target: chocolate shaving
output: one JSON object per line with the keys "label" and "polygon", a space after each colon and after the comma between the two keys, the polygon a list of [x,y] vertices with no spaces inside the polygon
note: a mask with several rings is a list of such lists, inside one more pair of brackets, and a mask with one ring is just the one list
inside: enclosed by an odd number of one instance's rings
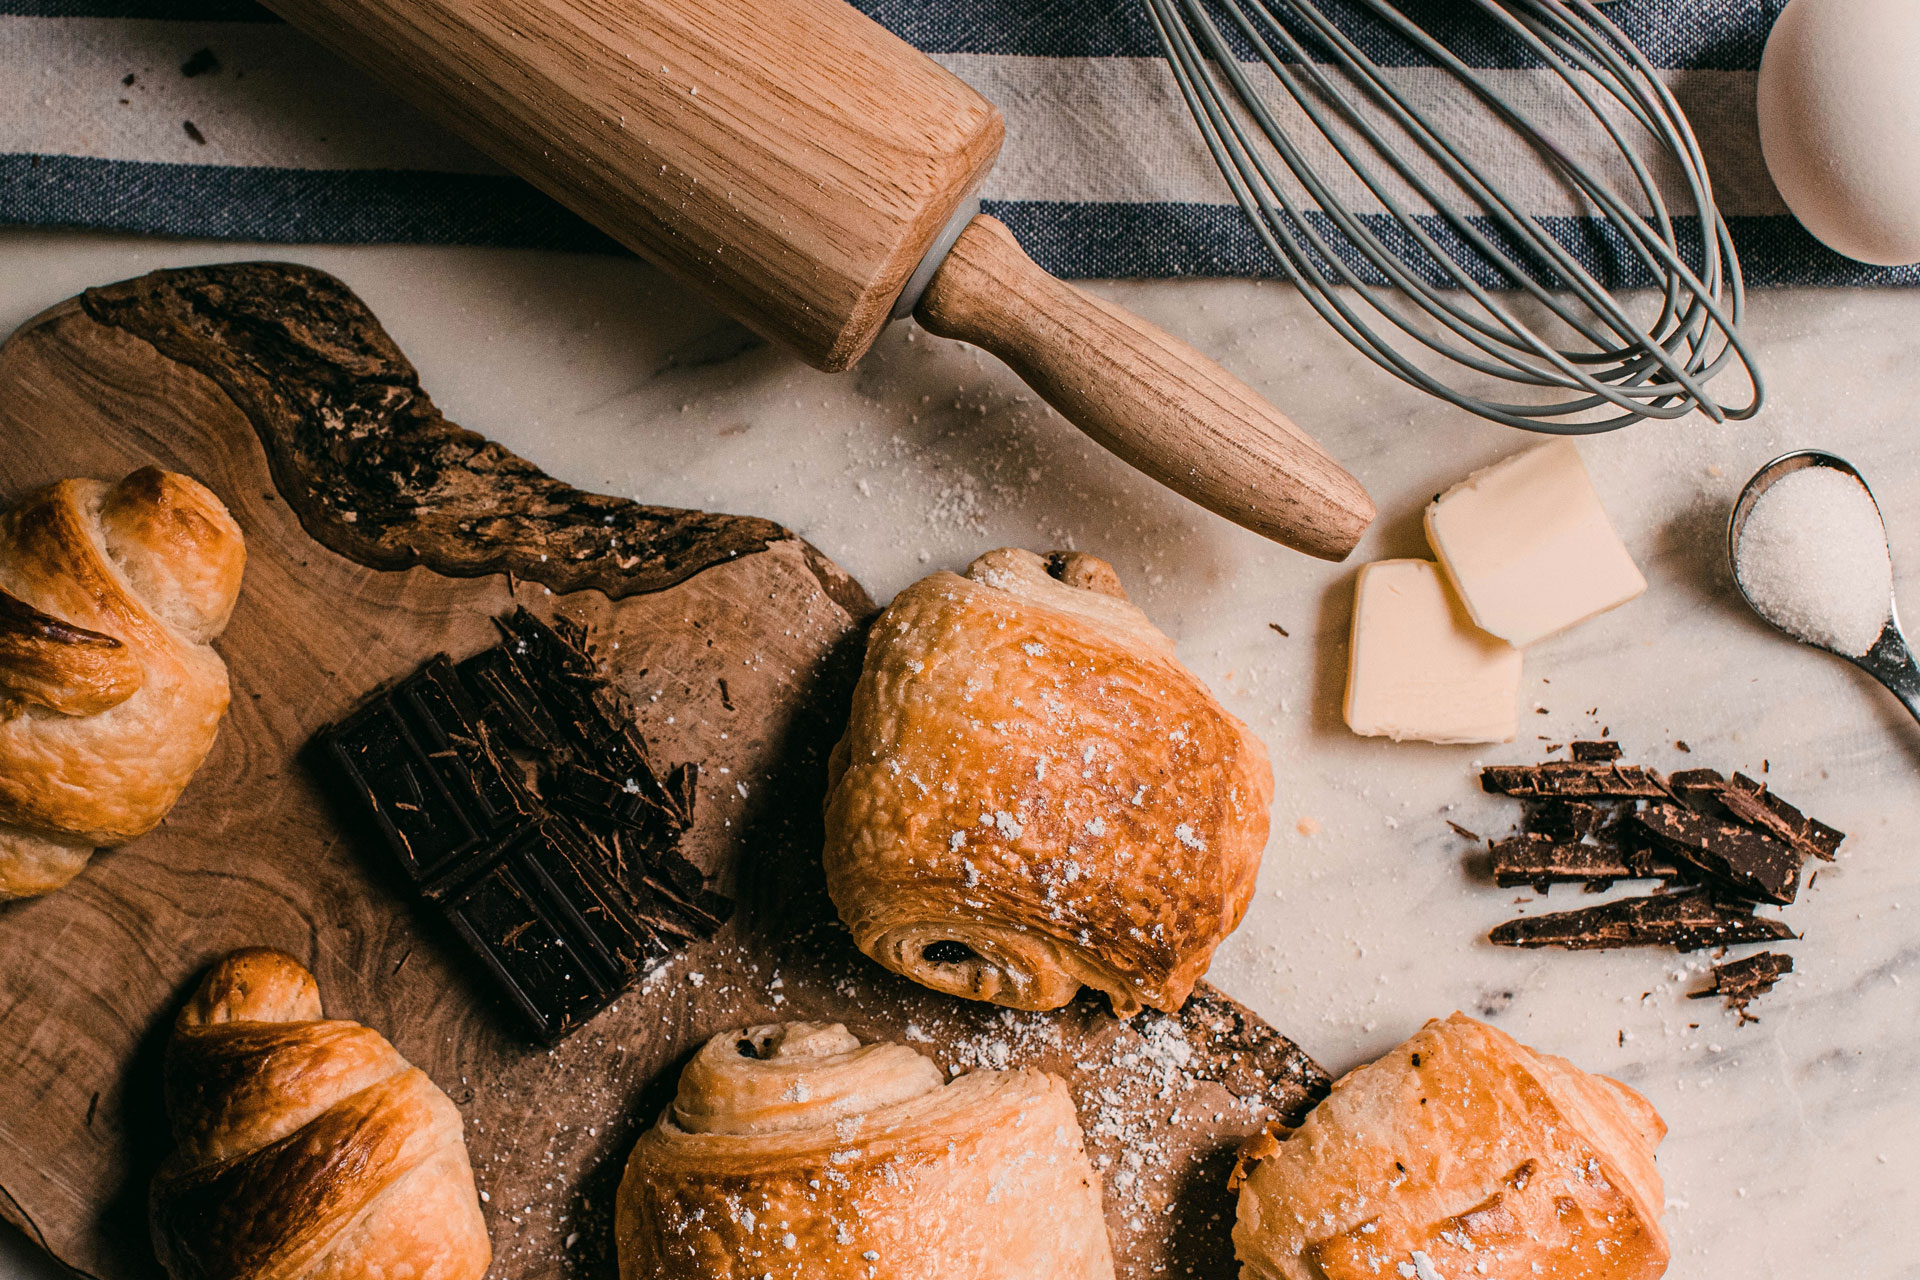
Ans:
{"label": "chocolate shaving", "polygon": [[1545,947],[1585,950],[1627,946],[1670,946],[1682,952],[1752,942],[1785,940],[1796,936],[1781,920],[1753,916],[1751,905],[1727,902],[1708,889],[1700,889],[1621,900],[1587,908],[1508,921],[1492,930],[1488,938],[1497,945],[1534,948]]}
{"label": "chocolate shaving", "polygon": [[1663,848],[1739,895],[1783,905],[1791,903],[1797,895],[1802,855],[1778,841],[1736,823],[1718,820],[1686,806],[1668,804],[1652,806],[1634,815],[1632,821],[1647,832]]}
{"label": "chocolate shaving", "polygon": [[1622,748],[1616,740],[1599,740],[1595,741],[1576,741],[1567,745],[1572,759],[1577,762],[1604,763],[1616,761],[1622,756]]}
{"label": "chocolate shaving", "polygon": [[1740,1025],[1760,1020],[1747,1011],[1749,1002],[1771,991],[1780,978],[1794,971],[1793,959],[1785,954],[1768,951],[1713,966],[1710,984],[1706,989],[1689,993],[1691,1000],[1722,996],[1737,1014]]}
{"label": "chocolate shaving", "polygon": [[1585,762],[1574,760],[1546,762],[1535,766],[1488,766],[1482,769],[1481,782],[1485,791],[1527,799],[1666,798],[1668,794],[1657,773],[1640,766],[1622,765],[1616,762]]}

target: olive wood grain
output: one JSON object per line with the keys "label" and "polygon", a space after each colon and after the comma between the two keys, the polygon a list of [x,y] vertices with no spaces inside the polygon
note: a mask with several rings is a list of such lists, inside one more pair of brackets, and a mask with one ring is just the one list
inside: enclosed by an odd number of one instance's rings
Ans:
{"label": "olive wood grain", "polygon": [[1279,411],[1207,356],[1124,309],[1052,277],[1031,260],[1003,224],[983,214],[968,224],[916,307],[915,318],[936,334],[979,345],[1002,359],[1064,416],[1117,455],[1190,499],[1244,527],[1323,559],[1342,560],[1374,518],[1374,506],[1361,484]]}
{"label": "olive wood grain", "polygon": [[[864,1036],[907,1040],[949,1067],[1037,1064],[1069,1080],[1105,1184],[1120,1276],[1233,1276],[1226,1177],[1237,1142],[1272,1120],[1295,1121],[1329,1081],[1299,1049],[1246,1009],[1205,987],[1181,1013],[1120,1023],[1090,998],[1052,1015],[1020,1015],[918,989],[859,956],[831,908],[819,862],[825,753],[841,727],[871,603],[854,581],[794,535],[767,521],[649,507],[575,491],[439,415],[410,365],[344,284],[303,267],[243,264],[159,273],[70,299],[23,327],[0,350],[0,504],[66,475],[117,477],[149,462],[191,473],[218,492],[244,528],[251,553],[239,607],[218,645],[232,672],[233,706],[207,763],[159,830],[96,859],[67,889],[0,910],[0,1213],[68,1265],[102,1278],[156,1275],[144,1225],[146,1184],[166,1147],[159,1060],[172,1014],[207,964],[241,945],[286,949],[314,970],[330,1013],[381,1029],[460,1104],[501,1278],[611,1277],[609,1214],[621,1166],[638,1130],[659,1112],[690,1049],[725,1028],[788,1017],[842,1020]],[[739,898],[735,922],[551,1051],[524,1040],[443,926],[416,907],[343,811],[308,745],[317,730],[437,651],[463,655],[495,642],[491,619],[515,603],[584,620],[637,709],[658,759],[700,761],[700,794],[687,851]]]}

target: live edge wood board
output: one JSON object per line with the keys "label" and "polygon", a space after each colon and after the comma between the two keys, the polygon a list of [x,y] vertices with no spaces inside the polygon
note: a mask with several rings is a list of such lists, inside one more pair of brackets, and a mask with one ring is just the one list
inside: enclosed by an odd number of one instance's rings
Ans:
{"label": "live edge wood board", "polygon": [[[1225,1178],[1237,1143],[1269,1121],[1295,1121],[1328,1084],[1305,1054],[1247,1010],[1207,987],[1179,1014],[1119,1022],[1090,998],[1054,1015],[1015,1014],[922,991],[855,953],[826,900],[818,862],[825,753],[837,735],[873,604],[858,584],[800,538],[768,520],[653,507],[578,491],[439,415],[407,360],[342,282],[302,266],[250,263],[168,272],[89,291],[33,319],[0,348],[0,504],[68,475],[115,478],[150,462],[198,476],[227,502],[248,536],[249,566],[237,614],[221,642],[235,696],[214,752],[167,822],[50,896],[0,909],[0,1212],[67,1265],[102,1278],[157,1274],[145,1228],[145,1186],[167,1146],[158,1064],[173,1011],[209,962],[243,944],[282,947],[314,968],[329,1012],[378,1027],[460,1104],[496,1254],[493,1277],[611,1276],[611,1197],[632,1139],[668,1099],[680,1064],[709,1035],[735,1026],[801,1017],[843,1021],[863,1036],[909,1040],[951,1068],[1034,1064],[1069,1080],[1103,1178],[1120,1275],[1233,1276]],[[438,651],[462,657],[495,641],[491,620],[516,603],[584,620],[636,704],[657,759],[701,763],[700,799],[687,851],[740,899],[734,923],[551,1051],[525,1040],[441,925],[417,909],[358,832],[310,743],[316,731]]]}

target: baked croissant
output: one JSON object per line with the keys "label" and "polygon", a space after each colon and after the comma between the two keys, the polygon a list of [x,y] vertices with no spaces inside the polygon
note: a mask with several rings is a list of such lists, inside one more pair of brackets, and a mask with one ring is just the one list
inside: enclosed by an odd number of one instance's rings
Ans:
{"label": "baked croissant", "polygon": [[163,1162],[151,1189],[150,1218],[156,1254],[174,1280],[478,1280],[490,1263],[490,1247],[475,1190],[458,1111],[447,1096],[375,1031],[353,1022],[323,1019],[315,979],[297,961],[277,951],[250,948],[228,955],[207,975],[178,1017],[165,1060],[166,1099],[177,1149]]}
{"label": "baked croissant", "polygon": [[963,576],[939,572],[905,589],[873,626],[846,733],[830,757],[825,863],[829,891],[860,949],[886,967],[937,990],[1034,1011],[1061,1007],[1085,984],[1107,993],[1117,1014],[1180,1007],[1248,906],[1267,835],[1273,781],[1263,745],[1175,657],[1172,643],[1127,599],[1111,567],[1090,555],[999,550],[978,558]]}
{"label": "baked croissant", "polygon": [[1665,1272],[1669,1250],[1659,1223],[1664,1191],[1652,1157],[1666,1127],[1647,1100],[1623,1085],[1526,1048],[1503,1033],[1457,1013],[1426,1028],[1383,1058],[1346,1075],[1295,1132],[1257,1139],[1243,1154],[1235,1246],[1245,1280],[1478,1280],[1651,1280]]}
{"label": "baked croissant", "polygon": [[147,467],[115,484],[69,479],[31,494],[0,516],[0,900],[51,892],[79,873],[95,847],[125,843],[159,824],[209,751],[230,697],[226,669],[209,642],[224,629],[237,597],[245,559],[243,535],[213,493],[186,476]]}
{"label": "baked croissant", "polygon": [[1038,1071],[978,1071],[947,1082],[937,1065],[902,1044],[863,1044],[842,1026],[794,1022],[723,1033],[701,1049],[682,1074],[676,1099],[632,1152],[617,1198],[615,1230],[621,1280],[1111,1280],[1113,1270],[1097,1182],[1067,1088],[1059,1079]]}

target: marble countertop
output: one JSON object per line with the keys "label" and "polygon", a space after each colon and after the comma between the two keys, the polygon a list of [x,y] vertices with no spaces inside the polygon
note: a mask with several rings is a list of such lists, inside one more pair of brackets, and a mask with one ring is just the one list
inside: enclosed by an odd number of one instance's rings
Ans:
{"label": "marble countertop", "polygon": [[[1419,513],[1436,491],[1528,441],[1404,389],[1343,345],[1286,286],[1232,281],[1101,284],[1097,288],[1216,355],[1311,430],[1370,487],[1382,515],[1349,564],[1327,566],[1260,540],[1158,488],[1084,440],[988,356],[898,325],[853,374],[826,376],[768,347],[637,261],[467,249],[255,247],[0,231],[0,333],[82,288],[164,266],[265,256],[307,262],[341,275],[380,315],[449,417],[503,442],[570,483],[650,501],[763,514],[795,527],[884,599],[920,575],[1000,545],[1080,548],[1105,556],[1186,659],[1270,745],[1277,781],[1272,838],[1248,920],[1220,951],[1212,976],[1337,1072],[1379,1055],[1431,1017],[1461,1009],[1646,1092],[1672,1127],[1660,1154],[1677,1278],[1920,1277],[1920,914],[1920,725],[1850,666],[1777,637],[1743,610],[1724,569],[1724,519],[1744,477],[1780,451],[1815,445],[1846,455],[1868,476],[1886,513],[1899,586],[1920,586],[1920,293],[1773,291],[1752,298],[1748,332],[1762,359],[1773,401],[1751,424],[1647,423],[1582,445],[1597,485],[1651,586],[1640,600],[1528,651],[1522,741],[1498,748],[1440,747],[1355,738],[1339,719],[1353,574],[1366,559],[1426,554]],[[1782,795],[1852,835],[1786,917],[1806,938],[1789,946],[1798,967],[1741,1028],[1717,1000],[1689,1001],[1706,961],[1655,950],[1576,954],[1498,950],[1483,934],[1535,896],[1475,879],[1449,819],[1478,832],[1505,831],[1516,806],[1478,792],[1475,763],[1536,759],[1541,747],[1607,728],[1642,762],[1762,770]],[[0,1236],[0,1280],[49,1274],[22,1240]],[[1556,888],[1551,906],[1585,905],[1577,888]]]}

